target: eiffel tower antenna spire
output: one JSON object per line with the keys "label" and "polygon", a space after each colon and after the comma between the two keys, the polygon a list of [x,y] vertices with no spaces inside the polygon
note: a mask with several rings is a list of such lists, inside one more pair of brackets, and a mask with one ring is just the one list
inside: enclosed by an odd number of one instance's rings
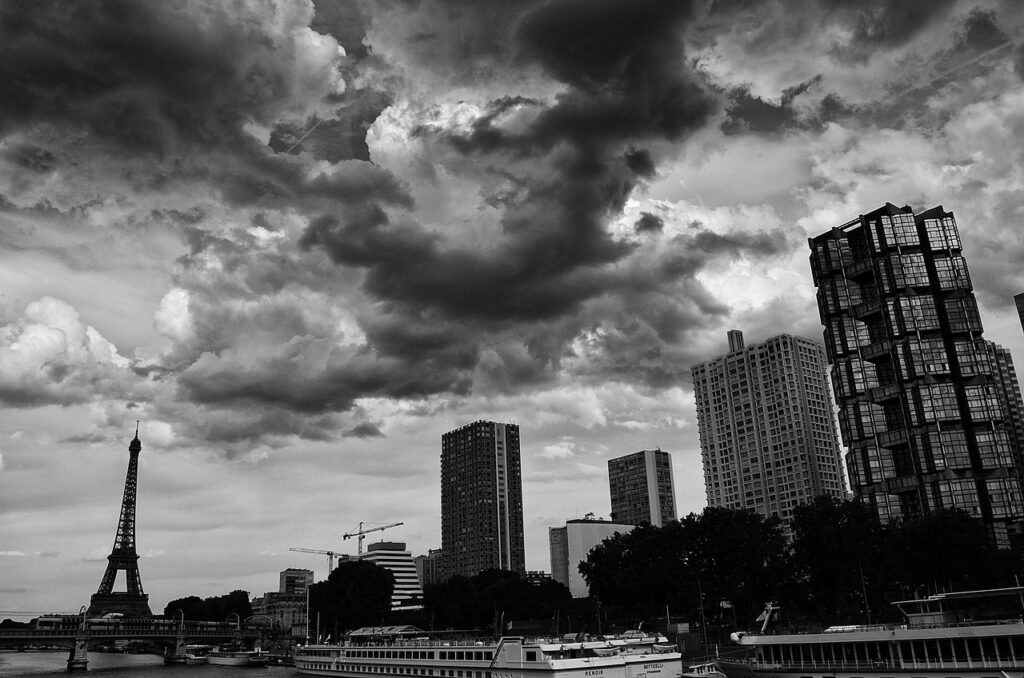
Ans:
{"label": "eiffel tower antenna spire", "polygon": [[[138,437],[139,423],[137,419],[136,433],[129,446],[130,454],[119,521],[112,551],[107,559],[108,563],[97,593],[92,596],[87,614],[93,617],[114,612],[135,617],[152,617],[148,603],[148,595],[144,593],[138,568],[138,556],[135,546],[135,520],[137,491],[138,459],[141,449],[141,443]],[[116,593],[113,589],[118,571],[124,571],[127,591]]]}

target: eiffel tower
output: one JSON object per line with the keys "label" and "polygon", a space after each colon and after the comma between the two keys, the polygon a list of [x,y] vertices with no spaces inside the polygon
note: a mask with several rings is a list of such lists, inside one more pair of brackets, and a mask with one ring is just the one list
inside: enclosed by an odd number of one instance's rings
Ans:
{"label": "eiffel tower", "polygon": [[[148,602],[148,595],[144,593],[138,568],[138,557],[135,544],[135,522],[138,464],[138,458],[141,451],[137,422],[136,434],[129,446],[130,455],[118,527],[112,551],[108,558],[108,564],[97,593],[92,595],[87,614],[91,616],[100,616],[107,613],[119,613],[132,617],[153,617]],[[128,591],[114,593],[113,589],[118,570],[124,570]]]}

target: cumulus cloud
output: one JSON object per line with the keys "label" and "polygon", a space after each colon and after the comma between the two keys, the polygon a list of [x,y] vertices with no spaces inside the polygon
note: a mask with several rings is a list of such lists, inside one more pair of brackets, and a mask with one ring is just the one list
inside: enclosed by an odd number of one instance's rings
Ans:
{"label": "cumulus cloud", "polygon": [[[978,7],[962,0],[907,4],[800,1],[793,8],[764,3],[595,0],[497,3],[239,2],[230,9],[173,2],[152,8],[118,2],[66,12],[54,1],[0,8],[10,65],[26,75],[0,84],[8,106],[0,117],[0,194],[5,225],[0,244],[17,251],[37,242],[65,267],[100,269],[116,261],[156,265],[165,280],[149,313],[158,341],[120,351],[67,305],[48,302],[5,325],[0,340],[0,400],[19,407],[118,400],[158,423],[162,447],[204,442],[229,456],[260,459],[294,439],[366,441],[384,435],[385,421],[360,409],[366,402],[485,398],[495,402],[534,390],[552,411],[592,430],[611,422],[641,432],[647,419],[614,414],[588,390],[613,381],[641,391],[677,388],[731,317],[761,331],[781,309],[805,314],[813,291],[794,285],[793,258],[807,234],[871,207],[884,187],[899,201],[926,201],[947,191],[972,196],[983,183],[1012,209],[1013,144],[1000,142],[1018,133],[1008,40],[1021,21],[1001,5]],[[77,442],[102,442],[118,418],[110,412],[94,428],[68,437]],[[996,279],[1010,270],[977,276],[982,294],[1004,293]],[[1006,92],[974,108],[965,104],[981,92]],[[787,286],[786,295],[756,284],[759,278]]]}
{"label": "cumulus cloud", "polygon": [[103,397],[114,397],[132,390],[132,374],[126,369],[130,363],[94,328],[82,322],[76,310],[64,301],[47,297],[29,304],[19,321],[0,327],[0,400],[9,406],[26,407],[52,403],[67,404],[86,402]]}

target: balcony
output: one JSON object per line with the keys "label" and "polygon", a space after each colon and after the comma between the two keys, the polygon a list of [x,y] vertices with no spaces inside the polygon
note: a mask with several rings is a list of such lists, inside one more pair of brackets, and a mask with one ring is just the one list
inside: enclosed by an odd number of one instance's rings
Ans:
{"label": "balcony", "polygon": [[892,400],[898,398],[901,393],[901,388],[899,384],[890,384],[872,388],[868,391],[873,403],[880,403]]}
{"label": "balcony", "polygon": [[883,305],[881,299],[872,299],[853,306],[851,310],[854,317],[861,319],[879,314],[881,312]]}
{"label": "balcony", "polygon": [[860,353],[862,358],[866,360],[873,360],[889,354],[890,348],[890,343],[887,339],[881,341],[877,341],[861,348]]}
{"label": "balcony", "polygon": [[917,489],[917,479],[912,476],[908,477],[889,478],[884,481],[888,492],[892,494],[896,494]]}
{"label": "balcony", "polygon": [[897,447],[908,443],[908,437],[906,431],[901,429],[897,429],[880,433],[876,435],[876,439],[879,446],[887,448]]}
{"label": "balcony", "polygon": [[852,279],[861,277],[873,271],[873,260],[869,258],[864,258],[845,266],[844,272],[847,277]]}

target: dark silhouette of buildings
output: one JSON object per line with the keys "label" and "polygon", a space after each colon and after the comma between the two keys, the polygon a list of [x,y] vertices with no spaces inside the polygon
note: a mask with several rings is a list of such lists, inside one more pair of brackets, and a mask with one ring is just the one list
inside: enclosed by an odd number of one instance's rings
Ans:
{"label": "dark silhouette of buildings", "polygon": [[889,204],[809,240],[812,268],[839,413],[842,437],[849,449],[847,467],[854,494],[874,505],[882,519],[912,518],[944,508],[960,508],[984,521],[998,546],[1006,546],[1024,514],[1017,461],[1006,387],[1016,379],[1000,379],[999,358],[982,336],[983,329],[953,214],[939,206],[915,215],[911,208]]}
{"label": "dark silhouette of buildings", "polygon": [[[141,449],[137,426],[136,434],[129,446],[130,455],[119,521],[112,552],[108,557],[108,563],[97,593],[92,596],[87,613],[91,616],[98,616],[108,613],[118,613],[134,617],[152,617],[148,602],[148,595],[144,593],[138,568],[138,558],[135,540],[135,525],[137,490],[138,460]],[[126,591],[117,592],[113,590],[118,571],[123,571],[126,579]]]}
{"label": "dark silhouette of buildings", "polygon": [[512,424],[478,421],[443,434],[441,458],[441,492],[442,570],[445,579],[455,575],[472,576],[485,569],[496,568],[525,573],[525,559],[519,426]]}
{"label": "dark silhouette of buildings", "polygon": [[729,331],[729,352],[692,368],[692,373],[708,506],[752,510],[764,516],[780,518],[787,532],[795,507],[823,494],[841,499],[848,497],[843,475],[840,448],[834,421],[823,346],[808,339],[782,334],[745,347],[741,331]]}
{"label": "dark silhouette of buildings", "polygon": [[644,450],[609,460],[608,464],[611,517],[614,522],[635,525],[648,524],[659,526],[669,523],[677,519],[674,496],[674,484],[671,457],[666,451],[658,450]]}

